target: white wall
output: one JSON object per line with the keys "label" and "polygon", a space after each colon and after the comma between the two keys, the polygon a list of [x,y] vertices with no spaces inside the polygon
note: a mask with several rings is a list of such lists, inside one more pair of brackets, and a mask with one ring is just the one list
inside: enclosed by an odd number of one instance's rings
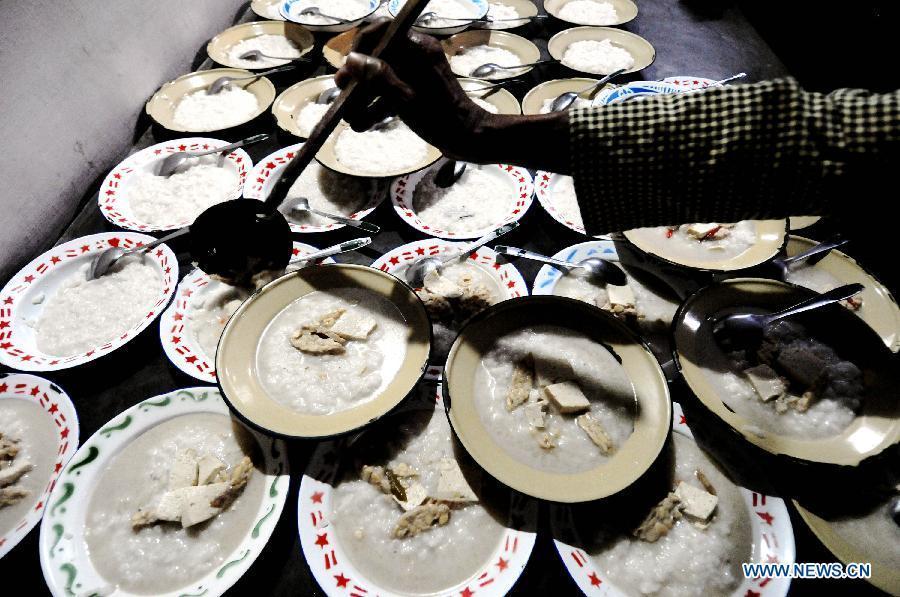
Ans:
{"label": "white wall", "polygon": [[246,0],[0,0],[0,285],[38,251],[56,239],[95,180],[104,175],[125,154],[132,143],[136,122],[146,100],[162,83],[190,70],[191,63],[210,37],[231,25]]}

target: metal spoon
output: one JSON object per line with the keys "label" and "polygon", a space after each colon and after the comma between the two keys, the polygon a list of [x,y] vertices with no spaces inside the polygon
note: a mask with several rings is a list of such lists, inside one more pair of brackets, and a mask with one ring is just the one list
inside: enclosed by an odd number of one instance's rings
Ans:
{"label": "metal spoon", "polygon": [[214,95],[220,92],[234,81],[250,79],[257,79],[266,75],[295,69],[297,65],[290,64],[257,73],[253,75],[240,77],[226,76],[220,77],[215,80],[207,87],[206,91],[207,95]]}
{"label": "metal spoon", "polygon": [[493,248],[497,253],[512,256],[520,257],[560,267],[570,272],[578,272],[583,276],[604,284],[611,284],[617,286],[627,285],[627,276],[623,270],[610,261],[594,257],[585,259],[576,263],[560,260],[519,248],[502,245],[497,245]]}
{"label": "metal spoon", "polygon": [[487,91],[489,92],[477,97],[483,99],[508,85],[520,82],[524,80],[520,78],[509,78],[498,82],[477,87],[468,88],[464,87],[463,89],[465,93],[470,95],[477,92],[483,91]]}
{"label": "metal spoon", "polygon": [[320,93],[316,99],[315,103],[320,104],[329,104],[333,102],[341,93],[341,89],[337,87],[330,87]]}
{"label": "metal spoon", "polygon": [[241,60],[257,61],[266,58],[276,60],[282,60],[290,62],[297,61],[304,61],[308,60],[304,56],[293,57],[275,56],[263,53],[259,50],[251,50],[241,54],[238,58]]}
{"label": "metal spoon", "polygon": [[847,243],[848,239],[833,240],[820,243],[794,256],[774,259],[772,261],[773,265],[777,266],[781,271],[782,279],[786,278],[793,267],[807,262],[809,266],[817,263],[823,259],[830,251]]}
{"label": "metal spoon", "polygon": [[357,250],[372,243],[372,237],[362,237],[340,243],[332,246],[306,255],[302,255],[290,261],[289,264],[293,264],[308,261],[314,261],[327,258],[342,253]]}
{"label": "metal spoon", "polygon": [[349,24],[355,21],[322,13],[319,8],[315,6],[311,6],[299,11],[298,16],[317,16],[333,20],[338,24]]}
{"label": "metal spoon", "polygon": [[285,206],[288,211],[304,211],[315,214],[342,224],[361,229],[374,234],[378,234],[381,229],[377,225],[339,215],[321,211],[310,207],[308,199],[304,197],[296,197],[286,202]]}
{"label": "metal spoon", "polygon": [[486,16],[481,18],[471,17],[466,18],[454,17],[446,17],[439,15],[433,11],[424,12],[416,21],[417,26],[427,26],[436,19],[440,19],[450,21],[481,22],[489,23],[493,21]]}
{"label": "metal spoon", "polygon": [[467,169],[468,163],[454,160],[448,160],[438,169],[433,178],[434,185],[440,188],[448,188],[458,181]]}
{"label": "metal spoon", "polygon": [[456,260],[466,259],[473,252],[484,245],[518,227],[518,222],[511,222],[485,235],[464,247],[461,252],[450,257],[442,259],[436,256],[424,258],[415,262],[406,270],[405,275],[406,280],[413,289],[423,288],[426,276],[434,271],[440,272],[443,267]]}
{"label": "metal spoon", "polygon": [[794,315],[842,301],[862,291],[865,286],[857,283],[842,286],[802,301],[796,304],[776,312],[767,314],[756,314],[740,313],[727,315],[714,321],[713,326],[713,334],[716,341],[730,347],[739,347],[743,345],[751,345],[760,341],[767,326],[777,321]]}
{"label": "metal spoon", "polygon": [[895,497],[892,501],[890,509],[890,513],[893,520],[899,527],[900,525],[900,497]]}
{"label": "metal spoon", "polygon": [[591,95],[611,80],[621,74],[626,72],[627,69],[620,69],[605,76],[595,83],[579,91],[572,91],[561,94],[554,99],[550,107],[551,112],[561,111],[569,108],[574,101],[582,94],[591,90]]}
{"label": "metal spoon", "polygon": [[156,174],[163,177],[168,177],[175,173],[178,168],[184,164],[188,159],[215,154],[224,154],[238,148],[265,140],[270,136],[267,134],[258,134],[231,144],[205,151],[195,152],[180,151],[171,154],[160,161]]}
{"label": "metal spoon", "polygon": [[701,91],[714,87],[719,87],[730,81],[748,76],[744,71],[721,80],[716,81],[710,84],[706,87],[704,87],[693,89],[683,89],[678,91],[678,93],[688,93],[692,92]]}
{"label": "metal spoon", "polygon": [[372,125],[368,130],[376,131],[385,129],[397,119],[397,116],[388,116]]}
{"label": "metal spoon", "polygon": [[490,76],[499,70],[514,70],[543,64],[558,63],[560,60],[553,59],[549,59],[513,66],[501,66],[495,63],[486,63],[479,66],[472,70],[469,76],[476,78],[481,78]]}
{"label": "metal spoon", "polygon": [[145,252],[157,246],[175,238],[188,234],[189,228],[182,228],[150,243],[130,249],[125,249],[118,247],[112,247],[101,252],[92,260],[88,274],[88,279],[93,280],[99,278],[108,273],[110,269],[123,257],[133,254]]}

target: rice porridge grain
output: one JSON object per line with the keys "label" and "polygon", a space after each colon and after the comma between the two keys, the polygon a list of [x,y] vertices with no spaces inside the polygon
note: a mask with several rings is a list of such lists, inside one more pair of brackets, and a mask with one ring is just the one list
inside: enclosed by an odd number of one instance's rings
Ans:
{"label": "rice porridge grain", "polygon": [[120,590],[142,594],[160,594],[185,587],[220,567],[251,531],[265,488],[265,476],[258,470],[253,471],[247,485],[234,503],[209,521],[186,529],[172,522],[133,530],[131,518],[136,511],[156,502],[169,488],[169,472],[178,454],[190,449],[199,454],[210,454],[232,467],[246,455],[258,461],[258,447],[252,437],[228,416],[206,413],[182,415],[165,421],[139,435],[114,456],[98,479],[88,506],[85,522],[85,543],[92,563],[102,577]]}
{"label": "rice porridge grain", "polygon": [[359,175],[382,176],[389,172],[411,168],[418,165],[428,157],[428,145],[420,138],[404,123],[397,121],[383,129],[358,132],[348,128],[341,132],[334,146],[334,150],[338,161]]}
{"label": "rice porridge grain", "polygon": [[500,3],[491,2],[488,7],[488,11],[487,15],[489,19],[501,22],[494,24],[488,24],[487,27],[491,29],[498,28],[509,28],[520,23],[528,22],[526,19],[515,20],[521,17],[515,7]]}
{"label": "rice porridge grain", "polygon": [[[382,457],[385,444],[380,441],[375,450],[356,450],[358,466],[335,488],[332,498],[332,524],[340,543],[353,565],[366,578],[389,590],[409,595],[430,594],[446,590],[478,573],[498,547],[504,535],[504,513],[490,511],[478,500],[451,509],[448,525],[434,527],[413,537],[395,538],[394,531],[397,520],[403,512],[393,498],[372,484],[361,479],[359,469],[364,465],[378,465],[397,470],[405,465],[414,468],[418,476],[404,481],[421,484],[429,496],[437,495],[442,466],[456,462],[454,444],[449,424],[443,410],[439,409],[409,413],[391,429],[389,438],[384,439],[388,453]],[[470,470],[461,460],[466,481],[479,494],[481,477],[475,469]]]}
{"label": "rice porridge grain", "polygon": [[297,4],[297,11],[294,17],[298,22],[316,25],[336,25],[336,21],[325,16],[313,15],[307,15],[299,16],[299,12],[303,9],[311,7],[318,7],[322,14],[348,20],[354,20],[363,18],[370,12],[368,0],[330,0],[323,2],[312,0]]}
{"label": "rice porridge grain", "polygon": [[16,442],[19,451],[9,466],[31,465],[31,469],[9,486],[28,492],[18,501],[6,506],[0,506],[0,536],[4,535],[15,528],[33,509],[45,490],[54,471],[58,447],[57,430],[52,417],[37,402],[16,398],[0,398],[0,437],[7,441]]}
{"label": "rice porridge grain", "polygon": [[315,98],[312,99],[306,103],[298,113],[295,121],[300,135],[304,137],[308,137],[330,107],[330,104],[319,104],[315,102]]}
{"label": "rice porridge grain", "polygon": [[863,553],[870,554],[879,554],[879,558],[892,564],[895,569],[900,568],[900,527],[894,520],[892,516],[892,507],[897,496],[891,496],[882,503],[862,515],[837,518],[829,521],[835,533]]}
{"label": "rice porridge grain", "polygon": [[584,226],[574,186],[574,179],[569,176],[558,176],[556,181],[549,193],[550,202],[552,206],[558,213],[561,218],[579,228],[583,229]]}
{"label": "rice porridge grain", "polygon": [[[632,433],[635,408],[635,395],[632,385],[623,368],[607,349],[579,332],[553,326],[535,326],[510,333],[497,339],[485,355],[474,377],[475,406],[490,436],[517,460],[540,470],[558,473],[576,473],[586,471],[608,460]],[[534,389],[525,404],[510,411],[507,403],[517,364],[528,359],[530,354],[536,370],[547,370],[554,383],[575,382],[590,404],[585,409],[593,420],[598,420],[611,440],[614,450],[605,454],[579,425],[571,414],[564,414],[550,404],[543,428],[535,427],[529,416],[529,405],[535,403]]]}
{"label": "rice porridge grain", "polygon": [[482,168],[470,166],[456,183],[447,188],[440,188],[433,181],[438,169],[434,168],[424,175],[414,190],[413,205],[416,215],[425,223],[432,227],[456,234],[478,235],[477,233],[498,227],[509,215],[515,207],[517,192],[513,181],[498,171],[489,173]]}
{"label": "rice porridge grain", "polygon": [[[228,55],[231,62],[237,67],[251,69],[269,68],[284,65],[301,56],[301,52],[297,45],[285,36],[281,35],[264,34],[256,37],[240,41],[229,50]],[[266,55],[256,60],[240,59],[241,55],[253,50],[257,50]],[[282,57],[287,59],[270,58],[267,56]]]}
{"label": "rice porridge grain", "polygon": [[220,167],[206,160],[185,170],[177,172],[169,177],[157,176],[148,172],[138,172],[125,188],[128,204],[135,217],[141,221],[155,227],[165,228],[193,222],[198,215],[211,206],[230,199],[238,193],[240,178],[237,172],[228,166]]}
{"label": "rice porridge grain", "polygon": [[614,45],[608,38],[600,41],[594,40],[576,41],[567,47],[562,58],[562,63],[576,70],[589,73],[606,75],[621,69],[630,69],[635,63],[634,57],[625,49]]}
{"label": "rice porridge grain", "polygon": [[[348,216],[366,207],[379,191],[376,181],[335,172],[323,167],[317,162],[313,162],[307,167],[290,188],[287,196],[288,200],[298,197],[304,197],[308,199],[311,208],[334,214]],[[283,210],[289,222],[300,225],[321,226],[333,223],[332,220],[307,212],[292,211],[285,207]]]}
{"label": "rice porridge grain", "polygon": [[[463,25],[466,21],[456,20],[446,20],[451,18],[456,19],[477,18],[478,14],[475,5],[471,3],[458,0],[431,0],[426,6],[422,12],[433,12],[440,17],[445,18],[436,18],[429,22],[428,26],[423,29],[431,29],[453,27]],[[405,1],[400,4],[401,9]]]}
{"label": "rice porridge grain", "polygon": [[[573,109],[589,107],[593,104],[592,100],[579,97],[577,97],[567,109]],[[551,112],[551,107],[556,98],[551,98],[543,101],[540,111],[541,114],[545,114]],[[574,198],[574,187],[572,193]],[[571,177],[567,177],[571,182]],[[580,220],[580,212],[578,215]]]}
{"label": "rice porridge grain", "polygon": [[461,49],[458,53],[450,57],[449,61],[452,71],[458,75],[466,77],[471,76],[473,70],[484,64],[495,63],[502,67],[507,67],[511,70],[500,70],[489,76],[480,78],[487,79],[492,79],[508,77],[512,73],[516,73],[519,69],[513,68],[522,65],[521,59],[514,53],[503,48],[482,44]]}
{"label": "rice porridge grain", "polygon": [[[263,387],[272,399],[298,412],[321,415],[342,411],[371,400],[387,387],[399,370],[405,356],[408,333],[405,321],[396,306],[385,298],[366,289],[340,288],[326,291],[315,291],[300,298],[289,305],[270,322],[259,342],[256,359]],[[373,319],[376,325],[364,340],[349,340],[342,353],[335,354],[310,354],[297,349],[291,342],[293,333],[303,325],[318,320],[338,308]]]}
{"label": "rice porridge grain", "polygon": [[224,129],[244,123],[254,115],[260,106],[255,95],[237,85],[233,85],[216,94],[209,95],[204,88],[191,93],[183,97],[176,107],[173,116],[174,123],[187,130],[208,131]]}
{"label": "rice porridge grain", "polygon": [[597,0],[572,0],[565,3],[559,11],[559,17],[564,20],[582,25],[601,26],[605,26],[612,25],[618,22],[619,18],[617,13],[614,7],[611,3]]}
{"label": "rice porridge grain", "polygon": [[142,321],[157,299],[162,289],[162,280],[155,265],[139,256],[120,259],[108,274],[98,279],[88,280],[87,275],[90,263],[86,263],[70,274],[47,300],[35,326],[36,345],[42,351],[50,355],[68,356],[85,352],[116,338]]}
{"label": "rice porridge grain", "polygon": [[692,440],[678,433],[672,433],[672,448],[674,460],[672,471],[673,488],[679,480],[700,489],[695,471],[700,470],[715,490],[718,502],[708,528],[702,529],[683,517],[663,536],[653,543],[632,536],[629,529],[605,529],[594,540],[595,547],[588,550],[592,559],[614,586],[627,594],[672,597],[689,595],[728,596],[744,581],[740,563],[754,561],[749,513],[739,489]]}
{"label": "rice porridge grain", "polygon": [[658,247],[658,254],[664,258],[675,260],[727,260],[739,256],[757,242],[756,226],[754,221],[747,220],[732,224],[690,224],[678,226],[634,229],[628,233],[637,238]]}
{"label": "rice porridge grain", "polygon": [[228,321],[237,309],[251,294],[250,290],[229,285],[223,282],[211,279],[205,292],[192,301],[187,316],[188,329],[206,356],[211,360],[215,359],[218,342]]}

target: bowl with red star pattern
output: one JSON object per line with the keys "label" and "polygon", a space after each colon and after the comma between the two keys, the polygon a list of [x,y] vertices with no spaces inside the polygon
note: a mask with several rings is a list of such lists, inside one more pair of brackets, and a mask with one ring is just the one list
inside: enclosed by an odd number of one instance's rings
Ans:
{"label": "bowl with red star pattern", "polygon": [[[747,489],[727,479],[727,475],[696,443],[679,403],[673,403],[673,443],[678,455],[678,463],[667,462],[675,479],[699,486],[718,488],[719,501],[706,528],[690,523],[687,517],[678,521],[673,529],[653,544],[638,540],[614,539],[609,543],[593,538],[595,529],[588,530],[599,511],[595,503],[574,508],[554,504],[551,508],[551,524],[555,545],[565,567],[584,594],[624,597],[645,591],[655,592],[664,587],[676,594],[726,594],[735,597],[782,597],[788,593],[790,578],[744,577],[741,563],[792,564],[795,560],[795,541],[788,511],[782,499]],[[735,544],[740,544],[743,554],[737,558],[716,551],[715,533],[717,525],[728,524],[726,536],[736,537]],[[651,566],[642,557],[653,553],[648,545],[659,545]],[[694,467],[698,468],[690,477],[680,474]],[[630,501],[644,503],[640,497],[631,496]],[[683,553],[694,559],[690,563],[683,558]],[[626,556],[630,556],[629,567],[624,566]],[[643,489],[658,487],[648,483]]]}
{"label": "bowl with red star pattern", "polygon": [[[328,596],[353,594],[392,597],[413,595],[498,597],[507,594],[519,578],[531,554],[536,537],[537,503],[495,482],[474,465],[455,440],[445,416],[438,377],[426,377],[402,408],[356,439],[320,443],[302,479],[298,499],[298,525],[302,552],[318,584]],[[403,478],[411,502],[415,484],[425,491],[442,491],[433,467],[459,470],[471,492],[467,503],[456,505],[448,511],[448,519],[416,534],[406,533],[401,539],[396,533],[404,524],[401,519],[417,517],[413,508],[405,513],[393,495],[384,494],[382,488],[359,479],[360,464],[379,462],[393,452],[394,458],[384,465],[399,470],[398,459],[412,467],[417,476]],[[427,510],[434,501],[427,497],[420,510]]]}
{"label": "bowl with red star pattern", "polygon": [[483,165],[468,164],[466,171],[460,179],[447,189],[438,189],[431,181],[437,171],[447,161],[442,159],[426,169],[396,178],[390,186],[390,195],[395,210],[401,219],[415,229],[429,236],[452,240],[475,239],[508,223],[520,220],[531,206],[533,198],[533,180],[528,170],[514,166],[501,164]]}
{"label": "bowl with red star pattern", "polygon": [[142,254],[124,259],[106,275],[96,280],[87,280],[89,265],[102,252],[112,248],[133,249],[157,240],[152,236],[131,232],[89,234],[61,244],[37,257],[15,274],[0,292],[0,363],[17,370],[46,371],[66,369],[90,362],[117,350],[146,329],[167,306],[176,288],[179,270],[175,254],[164,244]]}
{"label": "bowl with red star pattern", "polygon": [[17,443],[18,452],[7,466],[19,466],[16,460],[20,459],[33,467],[16,481],[4,487],[26,493],[18,501],[0,509],[0,559],[11,550],[40,522],[46,508],[50,493],[65,466],[78,449],[79,435],[79,421],[73,403],[63,390],[48,380],[28,374],[4,373],[0,375],[0,438]]}

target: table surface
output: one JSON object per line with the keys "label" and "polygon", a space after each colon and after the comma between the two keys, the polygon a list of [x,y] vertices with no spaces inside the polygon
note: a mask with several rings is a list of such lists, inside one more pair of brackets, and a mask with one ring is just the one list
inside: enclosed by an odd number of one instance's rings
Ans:
{"label": "table surface", "polygon": [[[671,0],[642,0],[638,19],[622,27],[646,38],[656,47],[657,61],[640,74],[644,80],[679,75],[703,76],[718,79],[740,72],[748,72],[747,82],[787,75],[784,66],[737,9],[726,8],[713,15],[693,11],[687,2]],[[82,442],[116,414],[146,398],[179,388],[202,385],[170,365],[159,343],[157,324],[153,324],[123,350],[73,370],[41,374],[61,386],[73,399],[79,414]],[[300,551],[294,514],[300,475],[314,445],[295,441],[289,448],[293,474],[288,502],[269,544],[251,569],[228,594],[322,595]],[[530,561],[511,594],[578,594],[578,589],[564,569],[551,540],[546,505],[540,507],[539,537]],[[550,254],[587,238],[559,225],[535,203],[517,228],[503,242]],[[388,199],[368,218],[383,228],[372,244],[360,252],[341,255],[338,261],[367,264],[392,248],[425,237],[398,219]],[[0,562],[0,577],[27,580],[32,593],[46,592],[38,557],[38,527]],[[270,140],[246,149],[255,162],[278,148],[297,141],[279,130],[268,112],[250,125],[220,136],[229,140],[263,131],[274,134]],[[115,230],[99,213],[95,194],[57,242],[99,232]],[[791,515],[797,542],[797,562],[836,561],[812,535],[792,509]],[[825,587],[822,581],[795,581],[790,594],[817,594],[824,588],[878,594],[864,581],[833,581]],[[535,24],[512,31],[535,41],[546,59],[546,40],[563,27],[561,23]],[[566,76],[557,66],[531,72],[527,81],[510,88],[519,99],[539,81]],[[323,234],[307,234],[298,239],[321,248],[356,236],[347,228]],[[166,133],[149,127],[132,149],[136,151],[166,138]],[[520,259],[516,264],[530,287],[540,265]],[[320,61],[294,80],[331,71]],[[320,46],[330,35],[317,36],[316,56],[321,57]],[[258,20],[248,8],[239,21]],[[179,253],[184,274],[191,269],[183,253]],[[280,90],[294,81],[274,79]],[[208,58],[197,66],[210,67]]]}

